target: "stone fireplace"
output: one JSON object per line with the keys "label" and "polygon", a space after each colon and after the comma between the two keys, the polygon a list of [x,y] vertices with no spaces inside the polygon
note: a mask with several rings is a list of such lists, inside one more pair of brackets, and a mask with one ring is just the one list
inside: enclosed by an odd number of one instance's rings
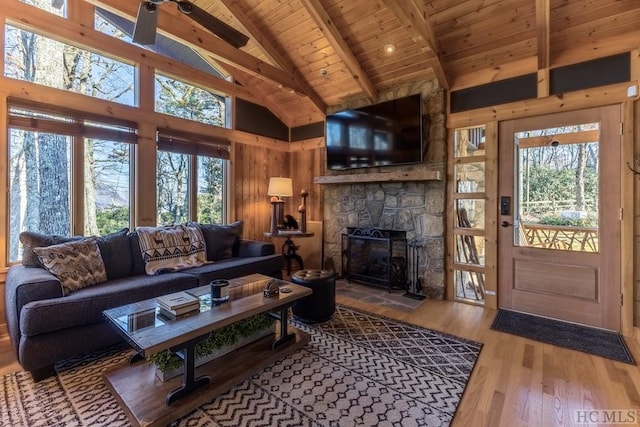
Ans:
{"label": "stone fireplace", "polygon": [[[432,80],[416,87],[380,95],[381,101],[419,92],[423,94],[424,110],[429,117],[429,130],[424,134],[428,138],[424,164],[396,167],[361,169],[350,171],[328,171],[326,175],[341,175],[389,172],[411,173],[429,170],[441,172],[442,180],[396,180],[392,182],[337,183],[324,185],[324,268],[332,269],[342,278],[342,237],[350,227],[387,229],[404,231],[408,242],[415,242],[420,246],[418,273],[423,288],[422,293],[431,298],[443,298],[445,289],[445,193],[446,130],[444,93]],[[335,110],[357,107],[359,103],[347,103]]]}

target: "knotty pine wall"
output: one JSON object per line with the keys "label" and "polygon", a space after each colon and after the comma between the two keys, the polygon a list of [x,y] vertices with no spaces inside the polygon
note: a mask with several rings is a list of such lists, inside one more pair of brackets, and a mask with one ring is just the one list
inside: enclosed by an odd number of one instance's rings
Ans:
{"label": "knotty pine wall", "polygon": [[231,175],[231,210],[228,222],[242,219],[244,223],[243,238],[267,241],[270,239],[264,236],[264,232],[269,231],[270,221],[270,198],[267,194],[269,177],[292,177],[294,197],[285,198],[285,214],[290,214],[299,221],[298,207],[302,201],[299,193],[305,188],[309,193],[307,200],[307,220],[322,221],[322,186],[313,183],[313,177],[324,174],[324,148],[318,148],[293,152],[287,152],[266,147],[241,144],[235,144],[232,156]]}
{"label": "knotty pine wall", "polygon": [[303,202],[300,193],[304,188],[309,194],[306,201],[307,221],[322,221],[323,203],[323,186],[314,183],[314,177],[325,175],[325,148],[315,148],[315,149],[291,152],[289,154],[289,161],[290,175],[293,180],[294,197],[291,197],[292,207],[295,213],[293,216],[299,219],[298,206]]}
{"label": "knotty pine wall", "polygon": [[267,194],[269,177],[289,176],[288,153],[283,151],[262,147],[251,146],[244,144],[235,144],[231,167],[231,210],[228,221],[244,220],[243,237],[248,239],[263,240],[268,240],[262,233],[269,231],[270,221],[270,198]]}

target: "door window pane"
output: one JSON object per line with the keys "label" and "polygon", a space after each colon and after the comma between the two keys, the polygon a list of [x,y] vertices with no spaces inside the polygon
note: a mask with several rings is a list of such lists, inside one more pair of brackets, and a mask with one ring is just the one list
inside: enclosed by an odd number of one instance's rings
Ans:
{"label": "door window pane", "polygon": [[456,201],[456,211],[457,225],[458,227],[467,228],[484,229],[485,207],[485,201],[478,199],[461,199]]}
{"label": "door window pane", "polygon": [[10,129],[9,134],[9,239],[8,246],[9,262],[21,259],[21,250],[19,242],[19,233],[26,230],[46,234],[71,235],[71,137],[49,133]]}
{"label": "door window pane", "polygon": [[478,302],[484,302],[484,273],[461,270],[454,270],[454,283],[456,295],[456,299],[460,299]]}
{"label": "door window pane", "polygon": [[518,181],[516,186],[517,202],[517,214],[515,231],[519,237],[515,240],[517,245],[560,250],[598,252],[599,182],[599,123],[590,123],[579,125],[517,133],[515,137],[517,154],[516,158],[518,174]]}
{"label": "door window pane", "polygon": [[455,255],[456,263],[463,264],[484,265],[485,255],[484,236],[458,235],[455,236],[456,242]]}
{"label": "door window pane", "polygon": [[190,156],[185,154],[163,151],[158,150],[157,159],[157,225],[171,225],[183,223],[189,220],[189,164]]}
{"label": "door window pane", "polygon": [[484,155],[485,137],[485,126],[480,126],[478,127],[460,129],[456,129],[454,133],[454,157],[458,158],[460,157],[479,156]]}
{"label": "door window pane", "polygon": [[455,165],[456,187],[456,193],[472,193],[479,192],[481,193],[485,191],[485,162],[476,162],[472,163]]}

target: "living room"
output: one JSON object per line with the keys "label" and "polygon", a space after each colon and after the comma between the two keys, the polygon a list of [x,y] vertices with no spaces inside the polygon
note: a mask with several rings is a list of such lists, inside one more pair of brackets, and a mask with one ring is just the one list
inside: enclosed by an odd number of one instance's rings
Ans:
{"label": "living room", "polygon": [[[620,332],[636,361],[639,357],[640,296],[637,267],[637,182],[640,114],[637,105],[640,56],[634,23],[640,18],[640,6],[605,0],[587,12],[576,5],[503,1],[475,10],[471,2],[377,2],[374,9],[366,2],[301,1],[279,6],[274,2],[193,1],[195,5],[250,34],[248,46],[236,49],[201,27],[172,2],[156,2],[158,37],[172,47],[154,51],[113,36],[132,30],[140,3],[121,0],[71,0],[35,1],[5,0],[1,13],[5,24],[4,73],[0,80],[0,120],[3,128],[67,134],[64,144],[68,163],[66,235],[100,235],[87,221],[93,206],[82,182],[89,179],[82,158],[88,148],[72,138],[120,138],[116,153],[129,152],[116,198],[128,215],[114,219],[111,230],[196,221],[226,223],[243,220],[242,238],[273,243],[279,253],[283,238],[269,238],[272,209],[269,191],[269,177],[291,177],[293,195],[285,198],[285,212],[300,220],[301,191],[306,190],[305,219],[320,225],[315,239],[294,239],[302,254],[318,241],[315,258],[304,261],[343,276],[344,236],[348,227],[400,230],[416,245],[415,275],[419,280],[419,293],[428,298],[412,312],[372,304],[337,290],[338,304],[479,342],[483,347],[451,425],[568,425],[579,410],[638,409],[638,367],[497,332],[490,327],[507,294],[514,309],[556,318],[547,300],[530,307],[502,287],[513,277],[525,279],[529,293],[522,298],[551,292],[527,281],[534,270],[534,282],[552,282],[558,277],[579,277],[593,288],[575,290],[570,306],[579,307],[568,321]],[[599,260],[581,252],[583,264],[568,264],[581,254],[553,251],[546,259],[539,247],[556,224],[523,226],[530,246],[503,244],[517,238],[514,189],[503,187],[513,173],[503,143],[506,122],[515,133],[585,123],[600,123],[601,144],[611,129],[622,126],[619,157],[600,159],[603,187],[618,199],[602,201]],[[422,121],[420,161],[402,165],[331,169],[326,161],[325,120],[334,114],[419,95]],[[210,209],[199,208],[200,185],[190,183],[179,212],[162,204],[171,198],[159,186],[157,173],[164,164],[160,153],[217,158],[221,180]],[[0,286],[3,292],[7,268],[20,262],[17,235],[35,220],[26,216],[14,224],[28,202],[8,197],[0,200],[6,220],[0,224]],[[97,54],[103,67],[120,67],[117,76],[130,82],[115,101],[106,87],[82,77],[79,51]],[[161,82],[166,89],[179,86],[209,100],[213,118],[189,120],[195,104],[159,100]],[[36,35],[41,46],[61,42],[59,56],[20,62],[15,33]],[[3,324],[7,312],[4,299],[0,306],[2,373],[20,371]],[[598,110],[609,105],[619,106],[616,125],[588,111],[586,120],[560,115],[565,112]],[[519,135],[524,147],[549,148],[571,144],[571,136],[555,136],[554,142]],[[609,304],[598,318],[578,316],[599,311],[576,301],[601,286],[598,303]],[[0,136],[0,155],[9,166],[16,149],[10,131]],[[384,33],[395,34],[396,57],[370,46],[389,40]],[[30,186],[15,187],[11,167],[6,167],[0,186],[7,193]],[[516,266],[533,253],[536,257],[524,270],[505,271],[501,260],[512,259]],[[86,123],[65,129],[49,117],[84,119]],[[590,81],[582,88],[557,89],[555,82],[581,80]],[[467,23],[474,37],[461,35],[455,19]],[[416,283],[407,262],[404,282]],[[300,22],[283,26],[288,13]],[[38,218],[54,218],[43,206]],[[522,128],[518,120],[541,119]],[[570,22],[571,32],[562,32],[563,21]],[[271,27],[269,40],[257,35]],[[61,202],[49,197],[49,210]],[[403,288],[390,293],[402,299]],[[553,245],[567,245],[556,236]],[[594,24],[602,31],[585,31]],[[467,227],[461,212],[470,215]],[[501,36],[490,30],[502,26]],[[66,71],[68,79],[53,74]],[[574,134],[594,131],[587,127]]]}

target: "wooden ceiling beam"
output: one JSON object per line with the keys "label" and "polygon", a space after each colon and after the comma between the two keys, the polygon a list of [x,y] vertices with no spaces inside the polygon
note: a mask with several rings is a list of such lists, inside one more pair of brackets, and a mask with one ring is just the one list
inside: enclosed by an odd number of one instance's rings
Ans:
{"label": "wooden ceiling beam", "polygon": [[[193,25],[193,21],[170,4],[158,7],[158,20],[157,25],[158,31],[171,38],[196,48],[205,50],[213,58],[221,62],[232,65],[251,75],[279,86],[289,88],[298,93],[308,97],[320,111],[324,114],[326,110],[326,103],[315,93],[307,93],[297,76],[290,70],[281,70],[242,51],[233,47],[207,31]],[[87,2],[119,15],[135,21],[139,2],[127,0],[86,0]]]}
{"label": "wooden ceiling beam", "polygon": [[282,69],[293,69],[291,61],[283,56],[265,35],[264,31],[260,30],[257,26],[247,15],[238,4],[237,0],[220,0],[219,2],[235,17],[246,30],[253,41],[264,54],[268,57],[272,64]]}
{"label": "wooden ceiling beam", "polygon": [[275,65],[284,70],[290,70],[305,92],[305,93],[318,100],[322,99],[308,82],[290,58],[280,53],[276,46],[265,36],[265,32],[258,28],[254,22],[250,19],[238,4],[238,0],[219,0],[227,9],[240,23],[246,30],[252,39],[270,60]]}
{"label": "wooden ceiling beam", "polygon": [[338,56],[340,57],[356,82],[370,101],[374,103],[377,99],[378,94],[377,90],[369,77],[334,24],[332,19],[325,10],[319,0],[301,0],[301,2],[309,13],[316,24],[328,40]]}
{"label": "wooden ceiling beam", "polygon": [[550,0],[536,0],[536,24],[537,46],[538,70],[544,70],[550,67]]}
{"label": "wooden ceiling beam", "polygon": [[436,36],[433,27],[428,19],[426,10],[424,6],[423,2],[418,3],[414,0],[383,0],[383,3],[388,7],[421,47],[430,57],[431,66],[438,81],[443,88],[448,90],[450,86],[448,80],[439,50]]}

